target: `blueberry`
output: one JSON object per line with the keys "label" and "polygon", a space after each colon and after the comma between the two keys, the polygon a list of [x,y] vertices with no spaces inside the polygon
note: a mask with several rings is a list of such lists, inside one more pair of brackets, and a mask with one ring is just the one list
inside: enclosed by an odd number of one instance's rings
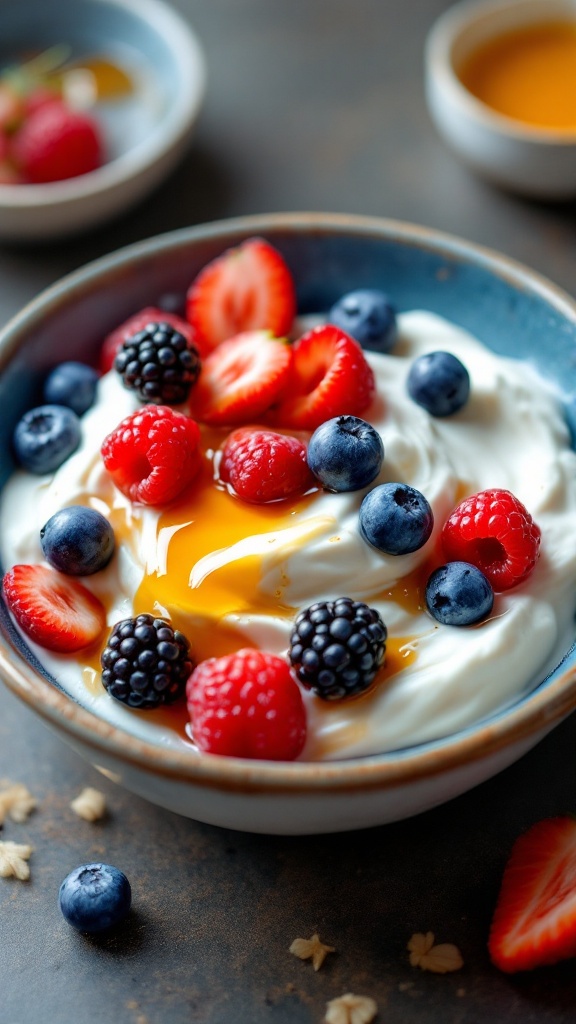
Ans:
{"label": "blueberry", "polygon": [[44,383],[43,395],[44,403],[61,405],[71,408],[79,417],[88,410],[94,403],[99,373],[90,366],[79,362],[69,361],[61,364],[51,371]]}
{"label": "blueberry", "polygon": [[407,379],[407,389],[410,396],[415,402],[425,408],[431,415],[439,417],[448,416],[456,412],[466,404],[470,391],[470,379],[467,369],[455,355],[444,351],[435,351],[417,358],[411,366]]}
{"label": "blueberry", "polygon": [[99,571],[107,565],[113,554],[115,546],[114,532],[108,520],[98,511],[88,507],[78,505],[63,508],[57,512],[45,523],[40,532],[41,545],[45,558],[52,566],[65,574],[79,576],[89,575]]}
{"label": "blueberry", "polygon": [[307,454],[308,466],[326,489],[338,492],[351,491],[361,489],[371,483],[379,473],[384,456],[383,444],[380,436],[372,425],[358,417],[349,415],[343,415],[326,421],[315,430],[310,439]]}
{"label": "blueberry", "polygon": [[18,461],[28,471],[39,475],[55,471],[78,447],[81,437],[81,427],[79,418],[74,411],[60,405],[43,405],[28,411],[17,424],[13,436],[14,451]]}
{"label": "blueberry", "polygon": [[431,534],[434,522],[432,509],[423,494],[416,489],[404,483],[386,483],[373,488],[364,498],[360,507],[359,518],[360,531],[364,538],[374,547],[388,554],[399,555],[410,553],[422,547]]}
{"label": "blueberry", "polygon": [[396,339],[396,313],[387,296],[379,290],[371,289],[359,289],[345,294],[331,308],[328,315],[328,320],[352,336],[364,349],[384,353],[389,352],[393,346]]}
{"label": "blueberry", "polygon": [[80,865],[66,876],[60,887],[59,894],[59,905],[63,915],[70,925],[82,932],[95,933],[104,931],[120,923],[129,913],[131,902],[131,889],[130,884],[124,873],[111,865],[100,863]]}
{"label": "blueberry", "polygon": [[459,626],[473,625],[487,618],[493,607],[494,596],[492,588],[488,580],[476,566],[464,562],[456,561],[445,564],[434,571],[428,579],[425,595],[427,608],[432,616],[438,621],[446,625]]}

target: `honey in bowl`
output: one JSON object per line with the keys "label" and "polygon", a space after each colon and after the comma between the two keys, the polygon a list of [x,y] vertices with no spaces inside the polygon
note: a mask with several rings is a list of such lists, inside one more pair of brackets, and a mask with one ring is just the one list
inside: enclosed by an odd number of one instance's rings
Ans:
{"label": "honey in bowl", "polygon": [[558,132],[576,133],[576,20],[527,25],[500,35],[483,43],[473,50],[457,70],[462,83],[472,95],[496,112],[530,127]]}

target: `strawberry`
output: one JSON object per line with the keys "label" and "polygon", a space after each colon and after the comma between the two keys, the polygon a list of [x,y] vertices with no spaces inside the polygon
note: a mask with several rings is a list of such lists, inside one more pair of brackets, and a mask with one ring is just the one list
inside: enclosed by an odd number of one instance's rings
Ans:
{"label": "strawberry", "polygon": [[117,353],[125,339],[135,334],[146,327],[149,323],[156,322],[167,323],[184,335],[190,345],[194,344],[194,332],[186,320],[176,314],[167,312],[155,306],[147,306],[130,317],[106,336],[103,342],[100,354],[99,366],[101,373],[106,373],[112,368]]}
{"label": "strawberry", "polygon": [[230,483],[237,495],[244,500],[259,504],[303,494],[314,485],[315,480],[307,463],[306,445],[298,438],[252,427],[235,429],[228,437],[223,447],[219,470],[220,480]]}
{"label": "strawberry", "polygon": [[491,959],[495,966],[508,973],[526,970],[576,956],[576,819],[570,816],[560,816],[539,821],[516,840],[504,872],[500,891],[491,926],[488,946]]}
{"label": "strawberry", "polygon": [[296,294],[291,274],[280,253],[262,238],[250,238],[239,246],[228,250],[205,266],[188,288],[186,316],[194,329],[201,355],[206,354],[222,342],[241,332],[260,330],[267,330],[277,337],[289,334],[296,311]]}
{"label": "strawberry", "polygon": [[223,342],[204,359],[198,382],[192,395],[193,413],[196,418],[211,425],[241,425],[254,421],[267,411],[282,390],[288,378],[292,359],[292,351],[284,340],[274,337],[268,330],[243,332]]}
{"label": "strawberry", "polygon": [[50,650],[64,653],[77,651],[95,642],[105,627],[106,613],[103,605],[95,595],[79,582],[61,574],[55,570],[41,565],[18,564],[5,573],[3,580],[4,595],[9,608],[24,631],[37,643]]}
{"label": "strawberry", "polygon": [[51,182],[79,176],[97,169],[103,161],[103,147],[98,126],[91,116],[71,109],[62,102],[51,102],[36,108],[25,120],[13,136],[11,153],[13,160],[27,182],[34,184]]}
{"label": "strawberry", "polygon": [[341,329],[330,324],[309,330],[293,345],[293,357],[291,373],[281,401],[272,412],[271,419],[275,425],[287,428],[314,430],[328,419],[343,415],[360,415],[371,403],[375,390],[374,375],[359,344]]}

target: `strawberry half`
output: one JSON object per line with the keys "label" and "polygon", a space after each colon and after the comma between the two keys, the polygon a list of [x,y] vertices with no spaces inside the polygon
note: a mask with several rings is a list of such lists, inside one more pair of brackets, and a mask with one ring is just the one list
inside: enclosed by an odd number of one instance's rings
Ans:
{"label": "strawberry half", "polygon": [[274,424],[285,428],[314,430],[328,419],[342,415],[360,415],[370,404],[375,392],[375,382],[374,375],[359,344],[341,329],[330,324],[312,329],[305,334],[294,344],[292,366],[284,397],[273,411],[271,417]]}
{"label": "strawberry half", "polygon": [[186,315],[195,332],[195,340],[201,355],[205,355],[222,342],[241,332],[260,330],[268,330],[278,338],[289,333],[296,313],[296,296],[292,275],[279,252],[262,238],[251,238],[235,248],[231,248],[205,266],[188,288]]}
{"label": "strawberry half", "polygon": [[7,605],[23,630],[36,642],[49,650],[66,653],[80,650],[97,640],[106,624],[106,613],[103,605],[95,595],[80,583],[42,565],[18,564],[4,574],[3,589]]}
{"label": "strawberry half", "polygon": [[99,366],[101,373],[107,373],[112,367],[117,353],[124,340],[146,327],[149,322],[162,322],[167,323],[183,334],[189,344],[194,343],[194,333],[189,323],[177,314],[170,313],[153,306],[148,306],[130,317],[106,336],[101,348]]}
{"label": "strawberry half", "polygon": [[274,337],[267,331],[252,331],[241,333],[221,344],[204,359],[198,382],[192,394],[192,413],[195,418],[212,425],[242,425],[254,421],[267,411],[284,387],[289,375],[292,358],[292,350],[284,340]]}
{"label": "strawberry half", "polygon": [[543,819],[516,840],[504,872],[501,888],[492,922],[488,946],[491,960],[500,970],[511,973],[554,963],[560,960],[576,956],[576,819],[568,816]]}

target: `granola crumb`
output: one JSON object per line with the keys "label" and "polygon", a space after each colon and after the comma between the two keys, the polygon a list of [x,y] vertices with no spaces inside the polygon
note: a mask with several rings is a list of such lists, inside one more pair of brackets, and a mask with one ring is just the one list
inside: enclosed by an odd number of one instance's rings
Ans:
{"label": "granola crumb", "polygon": [[106,800],[104,794],[92,787],[86,787],[81,792],[70,804],[71,809],[80,817],[88,821],[94,821],[102,819],[106,813]]}
{"label": "granola crumb", "polygon": [[14,877],[22,881],[27,881],[30,876],[30,868],[27,862],[33,852],[33,848],[26,844],[18,844],[11,841],[0,841],[0,877]]}
{"label": "granola crumb", "polygon": [[296,938],[289,947],[289,951],[302,960],[311,959],[314,970],[318,971],[322,965],[327,955],[336,951],[335,948],[322,943],[317,932],[310,939]]}
{"label": "granola crumb", "polygon": [[370,997],[347,993],[328,1002],[325,1018],[325,1024],[370,1024],[374,1019],[378,1011],[376,1002]]}
{"label": "granola crumb", "polygon": [[0,824],[1,826],[8,815],[15,823],[24,823],[28,818],[31,813],[37,806],[37,801],[32,795],[24,784],[20,783],[12,783],[3,779],[1,784],[4,788],[0,788]]}
{"label": "granola crumb", "polygon": [[435,937],[433,932],[414,933],[408,943],[407,947],[410,952],[410,964],[435,973],[446,973],[458,970],[463,966],[463,960],[460,951],[454,944],[446,943],[435,945]]}

